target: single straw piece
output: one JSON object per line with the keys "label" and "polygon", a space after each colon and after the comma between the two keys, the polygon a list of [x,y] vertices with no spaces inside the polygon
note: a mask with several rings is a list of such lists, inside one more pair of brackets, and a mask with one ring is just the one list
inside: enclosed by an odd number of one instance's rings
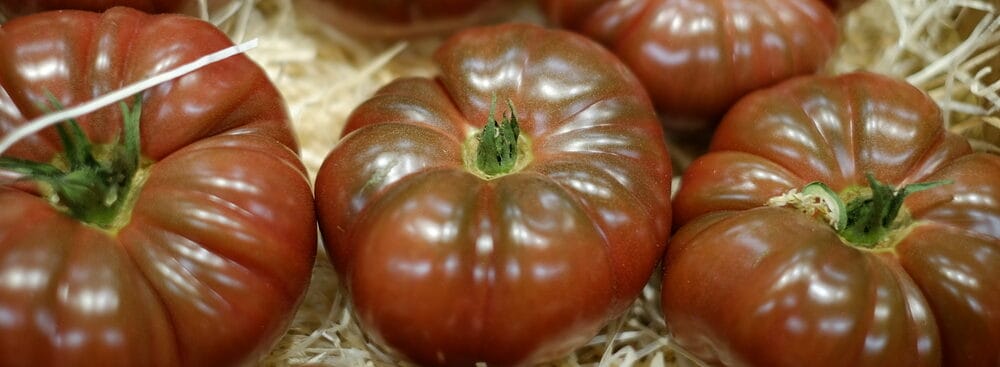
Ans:
{"label": "single straw piece", "polygon": [[55,124],[90,113],[160,84],[177,78],[211,64],[245,52],[259,46],[256,38],[249,41],[223,49],[167,71],[129,85],[73,107],[38,117],[12,131],[0,141],[0,155],[20,140]]}

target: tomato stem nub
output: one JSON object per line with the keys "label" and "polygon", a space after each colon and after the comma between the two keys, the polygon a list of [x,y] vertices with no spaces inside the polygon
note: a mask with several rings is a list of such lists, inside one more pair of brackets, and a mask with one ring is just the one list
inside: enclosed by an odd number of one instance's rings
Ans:
{"label": "tomato stem nub", "polygon": [[520,132],[514,107],[512,102],[508,100],[508,112],[504,113],[501,122],[495,119],[496,96],[494,95],[491,105],[487,123],[478,136],[479,142],[476,154],[476,167],[487,176],[495,176],[509,173],[516,165],[518,153],[518,139]]}
{"label": "tomato stem nub", "polygon": [[[139,122],[141,114],[141,97],[137,95],[131,108],[124,102],[120,102],[123,119],[123,137],[110,147],[110,151],[98,158],[98,147],[92,144],[76,120],[70,119],[55,126],[64,150],[65,168],[61,168],[55,164],[37,162],[8,157],[0,157],[0,168],[23,174],[23,180],[37,181],[51,190],[50,201],[76,218],[86,223],[107,229],[114,227],[118,221],[119,214],[129,200],[128,195],[131,190],[140,165],[140,137]],[[55,97],[48,94],[49,103],[58,111],[64,108]]]}
{"label": "tomato stem nub", "polygon": [[855,199],[847,204],[847,222],[844,228],[839,231],[841,236],[860,247],[872,248],[893,228],[894,222],[899,214],[904,200],[910,194],[950,183],[952,181],[938,181],[922,183],[909,184],[897,190],[890,186],[880,182],[869,172],[866,176],[872,193],[870,197]]}
{"label": "tomato stem nub", "polygon": [[[867,173],[866,177],[871,193],[857,196],[851,193],[862,191],[852,189],[845,193],[838,194],[823,182],[812,182],[803,187],[801,193],[795,188],[786,193],[769,199],[766,205],[772,207],[790,207],[810,216],[820,218],[829,223],[842,238],[854,246],[869,249],[880,247],[893,231],[906,225],[896,220],[902,210],[904,198],[913,193],[951,183],[951,180],[909,184],[898,190],[878,181],[872,173]],[[844,204],[844,195],[853,199]]]}

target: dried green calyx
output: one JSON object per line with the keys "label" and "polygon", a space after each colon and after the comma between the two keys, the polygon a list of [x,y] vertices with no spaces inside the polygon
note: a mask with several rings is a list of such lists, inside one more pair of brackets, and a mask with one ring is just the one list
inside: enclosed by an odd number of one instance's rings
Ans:
{"label": "dried green calyx", "polygon": [[829,223],[845,241],[857,247],[871,249],[880,244],[894,230],[904,226],[898,219],[905,199],[910,194],[950,183],[949,181],[939,181],[910,184],[897,189],[878,181],[872,173],[866,175],[871,193],[867,195],[862,195],[846,202],[824,183],[814,182],[806,185],[800,193],[796,190],[771,199],[767,205],[774,206],[792,206],[808,214],[822,218]]}
{"label": "dried green calyx", "polygon": [[508,100],[508,112],[504,113],[500,121],[495,119],[495,108],[496,100],[494,96],[491,106],[488,120],[482,131],[478,133],[478,146],[476,152],[475,165],[478,170],[488,177],[497,176],[509,173],[517,166],[519,151],[519,145],[520,131],[513,103]]}
{"label": "dried green calyx", "polygon": [[[20,179],[37,182],[54,205],[80,221],[108,230],[114,230],[124,225],[123,214],[131,210],[132,195],[138,185],[140,173],[140,142],[139,123],[141,112],[140,100],[137,96],[131,109],[124,101],[120,103],[124,122],[123,135],[116,143],[106,146],[93,145],[76,120],[71,119],[55,126],[65,152],[52,163],[44,163],[8,157],[0,157],[0,168],[19,173],[24,176]],[[50,96],[50,102],[56,110],[64,108],[54,97]]]}

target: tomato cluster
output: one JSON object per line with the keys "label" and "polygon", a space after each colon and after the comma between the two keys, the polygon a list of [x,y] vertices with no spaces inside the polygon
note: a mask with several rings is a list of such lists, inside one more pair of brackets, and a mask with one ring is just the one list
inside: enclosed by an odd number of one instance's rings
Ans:
{"label": "tomato cluster", "polygon": [[[0,366],[75,365],[227,366],[253,363],[283,333],[306,290],[317,248],[316,224],[358,320],[372,339],[425,366],[522,365],[555,359],[582,345],[631,305],[662,261],[662,311],[675,348],[707,365],[798,366],[997,366],[1000,355],[1000,157],[972,151],[967,141],[945,130],[939,109],[927,95],[901,81],[869,73],[812,77],[836,47],[835,12],[854,8],[859,1],[781,0],[543,0],[540,8],[561,31],[521,23],[465,29],[447,38],[433,56],[439,75],[397,79],[353,110],[338,142],[317,173],[314,196],[280,95],[263,71],[245,56],[233,56],[147,90],[131,100],[78,117],[20,141],[0,157],[0,171],[19,176],[0,188]],[[182,15],[152,15],[106,2],[0,1],[0,13],[11,17],[39,10],[72,7],[104,13],[66,10],[16,18],[0,26],[0,137],[63,106],[74,106],[233,44],[210,24]],[[308,1],[302,8],[355,19],[374,36],[393,37],[449,31],[479,20],[465,17],[501,7],[500,1]],[[664,126],[715,130],[708,152],[686,168],[674,200]],[[197,1],[118,1],[148,12],[182,12]]]}

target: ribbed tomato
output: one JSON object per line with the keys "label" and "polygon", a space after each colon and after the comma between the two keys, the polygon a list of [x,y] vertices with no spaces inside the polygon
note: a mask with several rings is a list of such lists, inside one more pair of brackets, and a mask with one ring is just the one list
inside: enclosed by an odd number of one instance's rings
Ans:
{"label": "ribbed tomato", "polygon": [[[0,348],[0,366],[227,366],[253,363],[283,333],[306,289],[317,246],[311,191],[281,97],[262,70],[245,56],[235,56],[145,91],[138,102],[126,101],[142,113],[123,128],[123,114],[116,105],[79,118],[80,135],[69,124],[67,138],[50,129],[21,141],[0,158],[0,167],[24,173],[34,172],[38,190],[26,190],[24,183],[0,185]],[[232,45],[228,38],[210,24],[186,16],[168,15],[151,16],[128,8],[114,8],[102,14],[79,11],[50,12],[16,18],[0,28],[0,135],[60,105],[75,105]],[[130,147],[142,149],[140,155],[118,155]],[[118,136],[126,136],[125,150],[113,143]]]}
{"label": "ribbed tomato", "polygon": [[1000,362],[1000,156],[972,152],[965,139],[945,131],[938,108],[928,96],[903,82],[872,74],[853,74],[836,77],[804,77],[752,94],[737,104],[718,127],[709,152],[687,168],[674,207],[680,227],[669,246],[665,260],[662,302],[668,327],[678,345],[710,364],[770,366],[998,366]]}
{"label": "ribbed tomato", "polygon": [[543,0],[543,9],[555,24],[579,31],[599,41],[615,52],[638,76],[669,125],[676,128],[693,129],[708,127],[742,96],[754,90],[772,85],[793,76],[811,73],[819,69],[833,52],[837,36],[835,20],[830,10],[817,0]]}
{"label": "ribbed tomato", "polygon": [[628,69],[598,44],[572,33],[521,24],[467,30],[446,41],[434,56],[441,73],[436,79],[410,78],[392,82],[351,113],[341,141],[322,165],[316,183],[317,205],[325,246],[351,295],[360,321],[375,338],[422,364],[464,366],[481,360],[492,365],[518,365],[558,357],[590,339],[609,319],[623,312],[639,293],[657,263],[670,230],[670,165],[662,130],[646,94]]}

